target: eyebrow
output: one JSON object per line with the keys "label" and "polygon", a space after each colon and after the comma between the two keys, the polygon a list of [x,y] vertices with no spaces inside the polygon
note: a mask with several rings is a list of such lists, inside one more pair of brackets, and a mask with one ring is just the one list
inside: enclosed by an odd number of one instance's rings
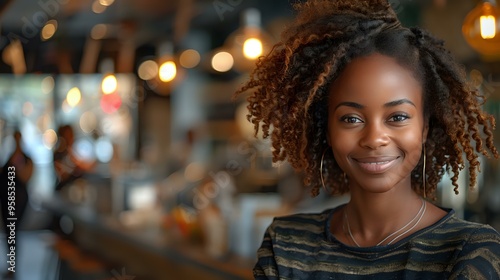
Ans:
{"label": "eyebrow", "polygon": [[358,103],[352,102],[342,102],[340,103],[336,106],[334,110],[335,110],[341,106],[344,106],[351,107],[359,109],[364,109],[362,108],[366,107]]}
{"label": "eyebrow", "polygon": [[[392,107],[400,105],[406,103],[416,107],[414,103],[411,101],[405,98],[401,99],[389,102],[384,104],[384,107]],[[355,102],[341,102],[336,106],[334,110],[335,110],[341,106],[345,106],[354,108],[358,109],[362,109],[366,107],[365,106]]]}
{"label": "eyebrow", "polygon": [[403,99],[401,99],[389,102],[384,104],[384,107],[392,107],[400,105],[406,103],[411,105],[415,107],[416,107],[414,103],[409,100],[405,98]]}

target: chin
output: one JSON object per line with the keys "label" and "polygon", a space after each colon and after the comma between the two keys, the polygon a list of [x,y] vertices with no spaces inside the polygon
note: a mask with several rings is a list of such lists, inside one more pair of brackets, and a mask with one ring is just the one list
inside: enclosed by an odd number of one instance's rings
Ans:
{"label": "chin", "polygon": [[365,180],[361,182],[356,182],[354,185],[359,187],[362,191],[366,192],[375,193],[384,193],[389,192],[398,188],[404,185],[404,180],[405,182],[404,178],[402,178],[403,180],[391,180],[386,176],[382,176],[378,178],[372,178],[368,180]]}

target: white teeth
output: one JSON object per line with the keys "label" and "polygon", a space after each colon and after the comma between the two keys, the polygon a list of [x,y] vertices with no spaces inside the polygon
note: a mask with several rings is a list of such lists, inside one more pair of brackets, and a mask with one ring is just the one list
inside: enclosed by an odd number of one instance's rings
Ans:
{"label": "white teeth", "polygon": [[369,162],[366,164],[371,164],[374,165],[372,164],[378,165],[384,164],[387,163],[391,162],[389,161],[385,161],[383,162]]}

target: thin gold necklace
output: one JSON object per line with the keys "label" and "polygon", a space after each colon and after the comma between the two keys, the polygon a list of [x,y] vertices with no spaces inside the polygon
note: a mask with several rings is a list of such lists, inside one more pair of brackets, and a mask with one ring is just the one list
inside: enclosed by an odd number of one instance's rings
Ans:
{"label": "thin gold necklace", "polygon": [[[417,220],[415,224],[408,229],[395,237],[385,245],[389,245],[412,230],[418,225],[425,213],[426,209],[426,204],[425,200],[422,199],[422,205],[417,213],[412,220],[411,220],[405,225],[396,231],[392,233],[375,245],[379,246],[391,237],[398,233],[402,231],[410,225],[416,220]],[[345,209],[344,212],[344,218],[346,222],[347,226],[348,233],[353,242],[355,243],[357,247],[361,247],[359,244],[355,239],[351,231],[349,222],[347,214],[347,209]]]}

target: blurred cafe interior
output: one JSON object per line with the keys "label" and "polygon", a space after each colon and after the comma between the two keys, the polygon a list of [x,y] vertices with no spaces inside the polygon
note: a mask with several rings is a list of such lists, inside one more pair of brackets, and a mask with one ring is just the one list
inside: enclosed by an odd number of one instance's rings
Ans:
{"label": "blurred cafe interior", "polygon": [[[21,148],[32,161],[33,171],[27,183],[28,204],[17,234],[16,279],[252,279],[251,269],[265,230],[275,216],[301,212],[316,212],[347,202],[348,196],[335,197],[322,194],[314,199],[303,186],[302,179],[287,163],[272,163],[269,140],[253,136],[253,127],[246,121],[246,101],[244,97],[233,98],[233,94],[250,73],[258,57],[268,52],[293,14],[290,0],[5,0],[0,3],[0,164],[4,164],[15,148],[14,130],[22,134]],[[471,80],[489,99],[484,105],[486,110],[500,120],[500,11],[493,1],[465,0],[390,0],[404,26],[420,25],[445,40],[446,45],[465,67]],[[465,172],[460,175],[461,193],[455,196],[448,176],[440,182],[436,203],[444,207],[454,208],[458,215],[468,220],[486,223],[500,231],[500,165],[496,162],[482,157],[481,173],[476,188],[469,191]],[[3,277],[8,257],[2,236],[0,273]],[[67,175],[68,180],[59,180],[61,172]]]}

